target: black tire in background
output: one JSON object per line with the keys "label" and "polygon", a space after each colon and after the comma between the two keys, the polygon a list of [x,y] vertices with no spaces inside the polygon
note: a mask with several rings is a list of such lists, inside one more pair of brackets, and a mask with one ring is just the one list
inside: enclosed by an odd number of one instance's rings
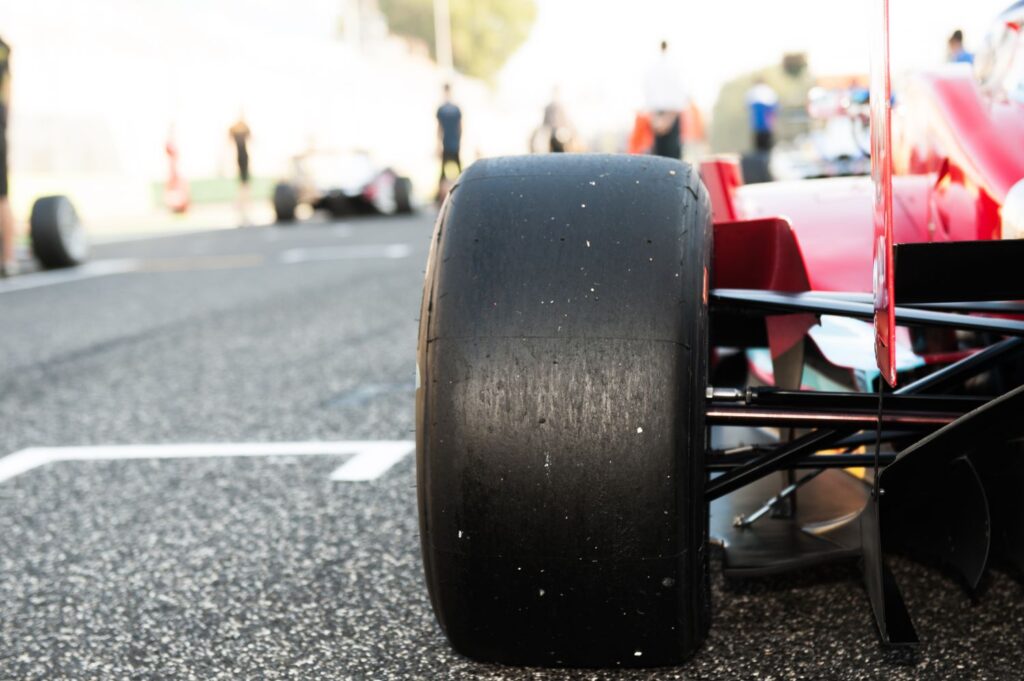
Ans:
{"label": "black tire in background", "polygon": [[773,180],[770,168],[770,153],[762,151],[755,151],[746,153],[741,156],[741,171],[744,184],[751,184],[771,182]]}
{"label": "black tire in background", "polygon": [[298,204],[298,192],[296,186],[282,182],[275,185],[273,196],[273,202],[276,220],[277,223],[290,223],[295,221],[296,217],[296,211]]}
{"label": "black tire in background", "polygon": [[413,212],[412,197],[412,184],[410,178],[403,176],[399,176],[395,178],[394,191],[394,197],[396,205],[396,213],[401,214],[409,214]]}
{"label": "black tire in background", "polygon": [[677,161],[642,156],[554,155],[477,161],[458,181],[437,224],[426,276],[418,345],[417,474],[422,547],[427,582],[435,614],[456,651],[482,661],[541,666],[652,666],[678,664],[691,656],[705,636],[710,620],[704,458],[706,439],[704,405],[708,357],[707,284],[711,242],[710,204],[695,170]]}
{"label": "black tire in background", "polygon": [[88,254],[88,244],[76,210],[70,200],[61,194],[39,198],[33,205],[30,218],[30,234],[33,252],[42,266],[46,268],[60,268],[76,266],[84,262]]}

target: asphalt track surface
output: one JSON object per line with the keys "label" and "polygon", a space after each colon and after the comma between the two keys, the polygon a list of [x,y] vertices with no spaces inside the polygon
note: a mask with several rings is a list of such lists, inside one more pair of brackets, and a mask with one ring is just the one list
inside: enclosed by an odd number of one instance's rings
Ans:
{"label": "asphalt track surface", "polygon": [[[864,592],[854,566],[835,566],[795,576],[728,584],[714,571],[714,622],[710,638],[695,659],[682,668],[635,671],[514,669],[476,664],[452,653],[432,616],[421,577],[412,457],[405,457],[375,481],[337,482],[329,479],[344,455],[67,461],[49,463],[0,482],[0,679],[980,679],[1019,679],[1024,665],[1024,586],[1001,572],[991,573],[980,596],[970,597],[940,572],[898,559],[892,563],[925,644],[914,659],[895,658],[879,648]],[[416,319],[432,214],[410,218],[370,219],[287,228],[261,227],[105,245],[94,250],[94,261],[121,271],[55,284],[33,275],[17,279],[23,290],[0,289],[0,455],[37,446],[412,439]]]}

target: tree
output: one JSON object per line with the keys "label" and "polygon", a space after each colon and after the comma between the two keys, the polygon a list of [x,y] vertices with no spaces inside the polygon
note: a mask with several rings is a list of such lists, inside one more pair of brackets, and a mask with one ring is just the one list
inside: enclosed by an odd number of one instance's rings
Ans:
{"label": "tree", "polygon": [[[453,57],[456,69],[469,75],[489,79],[496,75],[508,58],[526,39],[536,17],[536,6],[534,0],[450,0]],[[393,33],[421,40],[428,44],[432,54],[436,55],[433,12],[433,0],[379,0],[379,5]]]}

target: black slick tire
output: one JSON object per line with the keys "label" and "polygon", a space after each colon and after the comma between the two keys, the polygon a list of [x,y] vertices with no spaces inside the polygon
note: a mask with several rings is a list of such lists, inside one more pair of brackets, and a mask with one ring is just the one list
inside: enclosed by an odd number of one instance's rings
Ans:
{"label": "black slick tire", "polygon": [[710,204],[695,169],[674,160],[637,156],[555,155],[477,161],[457,182],[437,222],[426,275],[418,344],[417,475],[421,536],[427,584],[435,614],[455,650],[477,660],[517,665],[602,667],[675,665],[689,659],[705,637],[710,620],[704,461],[706,441],[704,407],[708,357],[707,293],[712,236]]}
{"label": "black slick tire", "polygon": [[71,267],[81,264],[88,256],[88,244],[76,210],[70,200],[61,194],[39,198],[33,205],[30,218],[30,234],[33,252],[42,266],[49,269]]}
{"label": "black slick tire", "polygon": [[412,185],[411,180],[407,177],[399,176],[395,178],[394,191],[394,198],[396,206],[396,214],[409,214],[413,212],[412,197]]}
{"label": "black slick tire", "polygon": [[296,187],[288,183],[281,182],[275,185],[273,195],[273,204],[275,212],[275,216],[277,224],[285,224],[294,222],[296,218],[296,211],[298,204],[298,193]]}

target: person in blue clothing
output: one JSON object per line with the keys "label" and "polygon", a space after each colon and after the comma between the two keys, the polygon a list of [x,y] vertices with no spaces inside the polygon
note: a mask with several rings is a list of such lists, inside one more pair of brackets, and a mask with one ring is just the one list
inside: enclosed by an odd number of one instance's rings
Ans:
{"label": "person in blue clothing", "polygon": [[746,95],[746,101],[749,112],[750,125],[753,136],[754,149],[761,152],[769,152],[774,144],[774,124],[779,105],[778,97],[775,91],[766,83],[762,77],[758,77]]}
{"label": "person in blue clothing", "polygon": [[[438,109],[436,115],[438,123],[438,133],[441,157],[441,167],[439,185],[439,195],[443,195],[447,184],[460,174],[462,170],[460,154],[462,127],[462,113],[459,107],[452,102],[450,84],[444,84],[444,101]],[[455,167],[450,178],[448,173],[452,171],[451,165]]]}
{"label": "person in blue clothing", "polygon": [[948,61],[952,63],[962,63],[973,64],[974,60],[974,55],[966,50],[963,45],[963,32],[957,28],[950,37],[948,43]]}

